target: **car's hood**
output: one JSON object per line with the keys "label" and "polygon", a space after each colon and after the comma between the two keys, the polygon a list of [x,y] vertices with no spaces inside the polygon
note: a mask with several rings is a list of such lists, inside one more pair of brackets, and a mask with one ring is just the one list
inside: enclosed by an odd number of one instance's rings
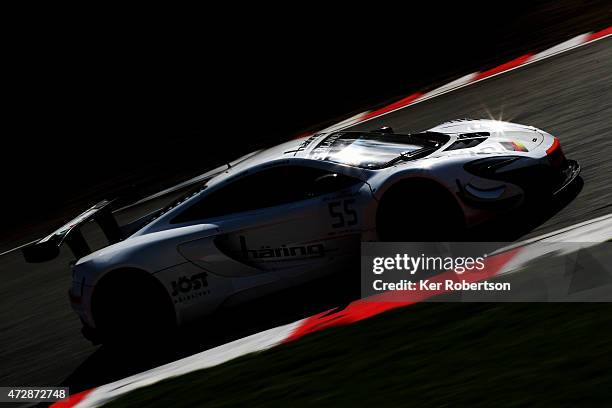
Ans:
{"label": "car's hood", "polygon": [[[552,137],[546,133],[532,126],[528,126],[507,122],[491,120],[458,120],[441,124],[428,131],[449,134],[452,138],[449,145],[455,142],[462,135],[468,135],[478,133],[486,134],[486,139],[476,147],[469,149],[462,149],[460,150],[496,151],[502,152],[506,151],[530,153],[528,152],[539,153],[550,145]],[[447,151],[453,152],[446,145]]]}
{"label": "car's hood", "polygon": [[490,132],[511,131],[532,131],[537,130],[535,127],[508,122],[485,119],[461,119],[443,123],[429,130],[430,131],[445,133],[464,133],[486,131]]}

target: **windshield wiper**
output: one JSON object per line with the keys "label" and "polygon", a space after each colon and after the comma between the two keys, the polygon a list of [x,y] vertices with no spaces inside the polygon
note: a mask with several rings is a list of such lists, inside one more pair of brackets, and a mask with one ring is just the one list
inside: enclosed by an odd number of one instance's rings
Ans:
{"label": "windshield wiper", "polygon": [[393,159],[386,163],[383,167],[387,167],[395,164],[401,161],[408,161],[417,159],[426,156],[439,148],[439,145],[430,147],[426,147],[421,149],[408,152],[403,152],[399,154],[399,156]]}

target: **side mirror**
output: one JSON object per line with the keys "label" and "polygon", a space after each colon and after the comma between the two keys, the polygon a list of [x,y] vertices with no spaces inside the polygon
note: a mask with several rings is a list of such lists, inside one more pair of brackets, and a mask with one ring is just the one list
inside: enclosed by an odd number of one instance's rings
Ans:
{"label": "side mirror", "polygon": [[345,187],[341,177],[335,173],[326,174],[315,179],[312,188],[312,192],[314,196],[328,193],[336,191],[341,189]]}
{"label": "side mirror", "polygon": [[335,173],[331,173],[320,176],[313,181],[307,194],[308,197],[313,197],[339,191],[359,184],[363,184],[363,182],[358,179]]}

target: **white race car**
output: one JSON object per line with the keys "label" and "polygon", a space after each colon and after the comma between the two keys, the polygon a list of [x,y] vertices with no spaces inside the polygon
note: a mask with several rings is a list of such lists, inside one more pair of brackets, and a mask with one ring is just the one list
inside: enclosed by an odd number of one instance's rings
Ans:
{"label": "white race car", "polygon": [[[213,312],[327,274],[358,258],[360,241],[448,241],[460,238],[461,231],[523,205],[529,198],[554,195],[570,184],[580,172],[577,162],[565,159],[556,137],[533,127],[488,120],[457,120],[417,134],[396,134],[388,127],[371,132],[337,131],[294,140],[247,156],[181,185],[181,188],[194,187],[178,201],[121,227],[116,223],[109,201],[102,201],[50,235],[23,249],[27,261],[40,262],[54,258],[65,241],[78,259],[72,266],[73,284],[69,292],[72,306],[81,318],[86,336],[100,341],[149,333],[153,330],[179,326]],[[110,245],[92,253],[79,228],[94,219],[105,233]]]}

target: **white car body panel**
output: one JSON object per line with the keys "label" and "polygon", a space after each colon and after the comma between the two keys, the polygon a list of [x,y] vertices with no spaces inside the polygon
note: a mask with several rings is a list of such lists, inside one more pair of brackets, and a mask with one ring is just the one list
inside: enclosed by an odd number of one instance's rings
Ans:
{"label": "white car body panel", "polygon": [[[430,178],[443,186],[456,198],[468,225],[477,224],[493,216],[493,212],[472,207],[458,198],[462,188],[484,201],[493,201],[521,195],[522,191],[518,186],[475,176],[464,169],[464,163],[478,158],[509,154],[537,159],[546,157],[546,150],[552,146],[554,138],[547,133],[529,126],[486,120],[464,120],[445,123],[428,130],[449,135],[449,141],[428,157],[413,161],[405,161],[380,169],[367,169],[312,158],[312,151],[328,134],[290,141],[257,153],[230,167],[215,169],[217,175],[208,181],[205,189],[160,216],[126,239],[81,258],[73,267],[73,296],[82,297],[75,309],[87,325],[95,328],[95,321],[91,313],[91,296],[96,284],[109,272],[133,267],[149,272],[163,284],[174,304],[179,325],[191,321],[225,306],[241,302],[333,272],[349,259],[355,246],[361,241],[376,240],[376,213],[378,202],[388,188],[401,180],[412,177]],[[320,169],[362,180],[358,184],[346,189],[283,205],[182,223],[171,223],[176,216],[213,193],[238,179],[262,170],[285,166],[302,166]],[[489,131],[488,139],[473,148],[449,151],[443,151],[457,140],[458,134]],[[519,141],[527,151],[508,151],[503,144]],[[198,284],[187,282],[192,277],[204,272],[207,277]],[[340,217],[329,215],[341,211],[344,225],[339,226]]]}

